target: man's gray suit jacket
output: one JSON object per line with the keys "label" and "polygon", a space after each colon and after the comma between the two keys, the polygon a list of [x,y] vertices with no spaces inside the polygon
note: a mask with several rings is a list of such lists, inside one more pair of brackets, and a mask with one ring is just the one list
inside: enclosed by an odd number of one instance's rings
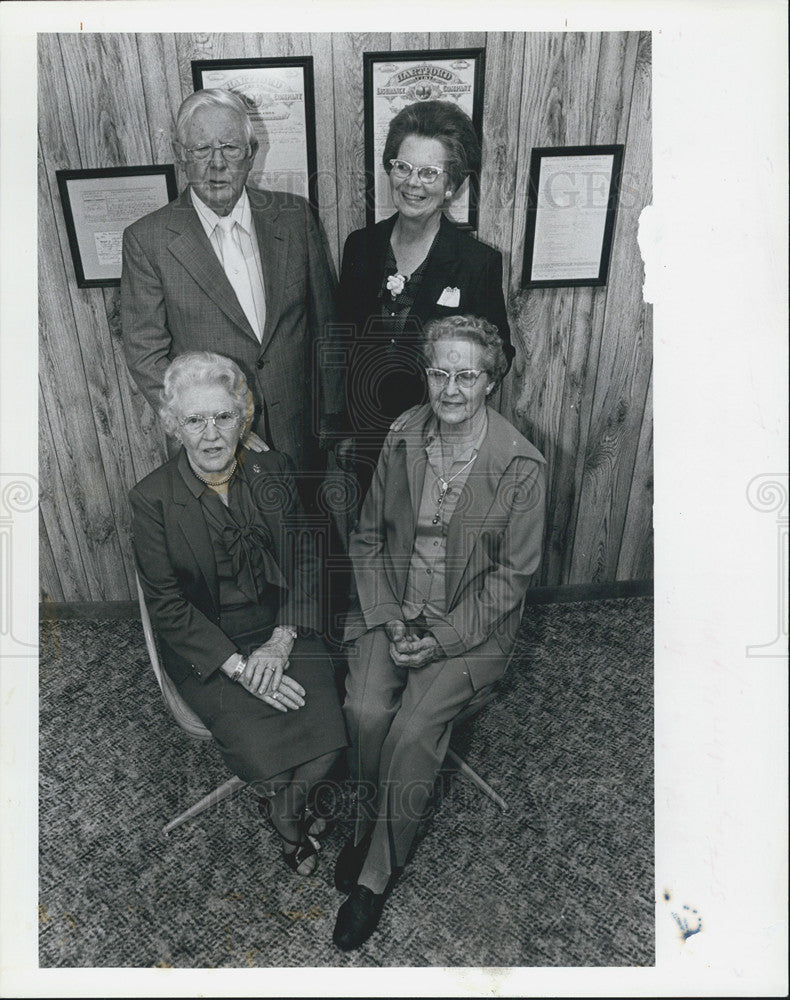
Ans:
{"label": "man's gray suit jacket", "polygon": [[121,289],[121,320],[125,354],[131,374],[151,406],[158,411],[165,369],[174,357],[190,350],[210,350],[229,356],[240,365],[255,396],[257,433],[268,436],[261,414],[265,400],[270,444],[290,456],[299,471],[320,467],[317,449],[319,432],[334,429],[344,408],[344,377],[341,352],[333,348],[334,297],[335,279],[318,227],[306,201],[294,195],[248,188],[264,277],[266,317],[262,341],[257,340],[193,207],[188,189],[175,201],[131,225],[124,231]]}

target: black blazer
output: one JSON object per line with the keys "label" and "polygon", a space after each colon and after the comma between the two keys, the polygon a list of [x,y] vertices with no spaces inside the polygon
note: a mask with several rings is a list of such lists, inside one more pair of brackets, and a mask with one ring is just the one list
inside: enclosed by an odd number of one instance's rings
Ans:
{"label": "black blazer", "polygon": [[[170,676],[178,683],[192,672],[204,683],[238,647],[220,628],[219,591],[214,553],[196,487],[181,472],[189,466],[184,449],[137,484],[129,493],[133,514],[133,541],[139,577],[153,625],[159,633],[163,662]],[[284,596],[276,622],[317,630],[317,564],[310,535],[303,529],[301,509],[287,457],[272,450],[260,453],[242,450],[239,455],[240,474],[245,477],[253,498],[274,539],[274,557],[283,579]]]}
{"label": "black blazer", "polygon": [[[471,237],[442,215],[439,232],[428,261],[421,286],[409,315],[421,329],[430,320],[456,314],[471,314],[482,317],[496,325],[503,340],[509,364],[515,353],[511,343],[502,285],[503,281],[502,257],[500,252]],[[372,227],[353,231],[345,242],[338,295],[338,317],[341,323],[353,325],[355,336],[362,339],[371,326],[371,319],[380,315],[379,293],[387,250],[398,213]],[[458,288],[460,295],[459,306],[447,307],[436,303],[445,288]]]}

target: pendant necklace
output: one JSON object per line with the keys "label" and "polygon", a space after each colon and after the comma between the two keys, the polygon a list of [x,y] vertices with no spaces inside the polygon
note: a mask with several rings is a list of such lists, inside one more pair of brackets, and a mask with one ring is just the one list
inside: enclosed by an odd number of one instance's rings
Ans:
{"label": "pendant necklace", "polygon": [[475,461],[476,455],[473,455],[457,472],[448,478],[443,475],[437,476],[437,483],[440,487],[440,490],[437,502],[436,512],[432,520],[433,525],[438,524],[441,516],[441,510],[446,496],[452,492],[451,483],[459,476]]}

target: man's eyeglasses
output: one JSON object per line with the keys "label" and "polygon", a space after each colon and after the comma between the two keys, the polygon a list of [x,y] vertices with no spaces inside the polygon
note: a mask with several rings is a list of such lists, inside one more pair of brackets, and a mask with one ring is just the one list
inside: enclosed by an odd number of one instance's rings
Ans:
{"label": "man's eyeglasses", "polygon": [[397,179],[407,179],[415,169],[418,177],[424,184],[431,184],[437,181],[441,174],[446,172],[442,167],[434,165],[425,165],[416,167],[407,161],[395,158],[389,160],[391,167],[391,172]]}
{"label": "man's eyeglasses", "polygon": [[204,432],[210,419],[217,430],[221,431],[230,430],[238,424],[240,417],[239,413],[235,411],[221,411],[209,417],[199,414],[189,415],[178,421],[180,426],[187,433],[196,435]]}
{"label": "man's eyeglasses", "polygon": [[453,379],[459,388],[468,390],[473,388],[481,374],[483,374],[483,370],[475,370],[471,369],[454,372],[448,372],[444,370],[435,368],[426,368],[426,373],[429,383],[434,387],[438,389],[445,389]]}
{"label": "man's eyeglasses", "polygon": [[213,156],[213,150],[219,150],[226,162],[237,162],[249,155],[250,150],[249,146],[240,146],[228,143],[221,143],[216,145],[207,144],[203,144],[192,147],[183,147],[184,151],[193,159],[199,161],[206,160]]}

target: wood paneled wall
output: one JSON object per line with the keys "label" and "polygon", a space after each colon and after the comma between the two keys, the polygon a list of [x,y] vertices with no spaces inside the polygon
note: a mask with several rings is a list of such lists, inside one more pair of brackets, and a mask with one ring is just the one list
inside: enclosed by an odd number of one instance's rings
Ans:
{"label": "wood paneled wall", "polygon": [[[503,252],[509,309],[517,359],[500,395],[499,409],[548,457],[549,513],[544,562],[533,583],[551,585],[651,578],[652,574],[652,315],[642,300],[643,271],[637,243],[638,214],[651,199],[651,62],[649,33],[474,33],[198,34],[43,34],[39,36],[39,173],[41,581],[42,598],[55,601],[129,600],[134,594],[127,489],[164,459],[164,444],[156,419],[127,374],[121,344],[118,289],[77,289],[55,177],[56,169],[173,162],[170,139],[177,107],[192,90],[190,61],[198,58],[313,55],[321,217],[337,267],[346,234],[364,224],[363,51],[486,46],[485,102],[479,236]],[[624,178],[607,287],[520,291],[530,150],[534,147],[590,144],[625,143]]]}

